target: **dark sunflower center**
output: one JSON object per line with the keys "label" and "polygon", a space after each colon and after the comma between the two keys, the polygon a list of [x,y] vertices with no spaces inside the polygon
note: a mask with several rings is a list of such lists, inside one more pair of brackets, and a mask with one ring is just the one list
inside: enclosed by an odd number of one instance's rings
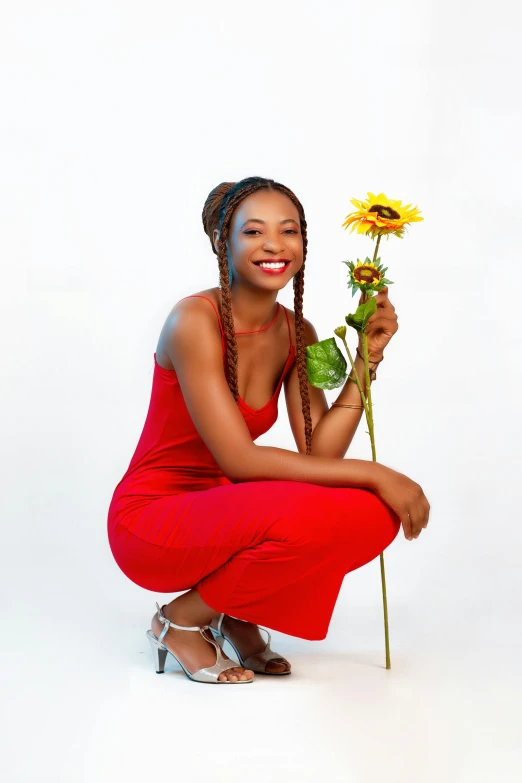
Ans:
{"label": "dark sunflower center", "polygon": [[381,275],[379,271],[373,267],[365,266],[359,266],[354,271],[354,277],[358,283],[371,283],[375,280],[379,281],[381,279]]}
{"label": "dark sunflower center", "polygon": [[390,207],[377,204],[371,206],[368,212],[377,212],[379,216],[389,219],[400,219],[400,214]]}

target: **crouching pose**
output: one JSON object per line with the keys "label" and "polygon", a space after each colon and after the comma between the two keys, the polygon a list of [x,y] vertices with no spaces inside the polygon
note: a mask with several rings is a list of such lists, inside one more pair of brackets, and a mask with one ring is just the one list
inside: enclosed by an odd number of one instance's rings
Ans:
{"label": "crouching pose", "polygon": [[[347,406],[329,408],[323,391],[308,384],[305,347],[319,340],[315,327],[302,314],[307,235],[303,206],[289,188],[269,179],[251,177],[235,183],[223,183],[209,194],[203,212],[203,224],[218,260],[220,285],[180,299],[172,308],[161,331],[154,356],[151,398],[142,433],[128,468],[114,491],[108,513],[108,539],[116,564],[130,580],[149,591],[183,593],[157,609],[148,632],[156,672],[163,672],[168,651],[174,656],[190,679],[210,683],[252,683],[255,674],[288,675],[291,664],[271,648],[268,628],[309,640],[324,640],[344,576],[377,557],[396,538],[402,524],[406,539],[416,538],[428,522],[429,504],[419,484],[378,462],[344,458],[363,414],[358,386],[348,378],[336,401]],[[399,326],[386,289],[376,296],[378,307],[367,328],[371,368],[375,371],[383,350]],[[278,416],[278,398],[283,385],[289,420],[298,452],[253,443],[271,428]],[[293,279],[294,312],[279,304],[276,296]],[[358,355],[355,366],[364,387],[363,361]],[[227,639],[237,659],[230,658],[221,649]],[[180,268],[194,260],[182,258]]]}

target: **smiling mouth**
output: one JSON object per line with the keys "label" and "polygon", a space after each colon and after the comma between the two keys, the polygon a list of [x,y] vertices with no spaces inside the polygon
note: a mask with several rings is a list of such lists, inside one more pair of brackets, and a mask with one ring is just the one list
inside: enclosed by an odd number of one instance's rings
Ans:
{"label": "smiling mouth", "polygon": [[289,265],[291,261],[284,259],[282,260],[264,261],[252,262],[256,265],[259,266],[263,264],[270,264],[268,265],[277,264],[278,268],[283,268],[280,266],[283,262],[285,267]]}

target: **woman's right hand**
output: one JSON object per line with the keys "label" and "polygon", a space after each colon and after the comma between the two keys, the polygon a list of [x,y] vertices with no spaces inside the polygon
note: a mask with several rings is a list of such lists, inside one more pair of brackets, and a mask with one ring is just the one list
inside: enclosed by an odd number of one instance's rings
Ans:
{"label": "woman's right hand", "polygon": [[379,467],[372,490],[381,499],[395,512],[401,521],[405,537],[410,540],[419,536],[422,529],[427,527],[430,509],[430,505],[420,485],[409,478],[405,475],[379,463]]}

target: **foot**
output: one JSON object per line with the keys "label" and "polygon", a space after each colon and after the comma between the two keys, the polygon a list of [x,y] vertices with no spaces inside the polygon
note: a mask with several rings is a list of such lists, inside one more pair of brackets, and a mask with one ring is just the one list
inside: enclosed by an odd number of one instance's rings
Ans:
{"label": "foot", "polygon": [[[225,614],[221,627],[222,632],[232,640],[239,651],[243,660],[247,659],[251,655],[265,651],[267,641],[262,636],[257,625],[230,617]],[[291,670],[290,662],[284,663],[273,660],[267,662],[265,672],[278,673]],[[219,614],[209,623],[216,631],[219,618]]]}
{"label": "foot", "polygon": [[[206,640],[199,631],[184,631],[170,627],[161,642],[175,654],[191,674],[202,668],[213,666],[217,659],[217,652],[215,646]],[[235,682],[239,680],[251,680],[255,674],[250,670],[237,665],[233,665],[219,674],[218,680]],[[197,624],[186,619],[173,616],[172,606],[169,610],[166,606],[162,611],[167,618],[179,625],[189,626]],[[151,623],[151,629],[158,638],[165,625],[159,620],[158,613],[154,613]],[[214,640],[208,628],[204,633],[207,638]],[[229,656],[222,652],[224,658],[229,660]]]}

